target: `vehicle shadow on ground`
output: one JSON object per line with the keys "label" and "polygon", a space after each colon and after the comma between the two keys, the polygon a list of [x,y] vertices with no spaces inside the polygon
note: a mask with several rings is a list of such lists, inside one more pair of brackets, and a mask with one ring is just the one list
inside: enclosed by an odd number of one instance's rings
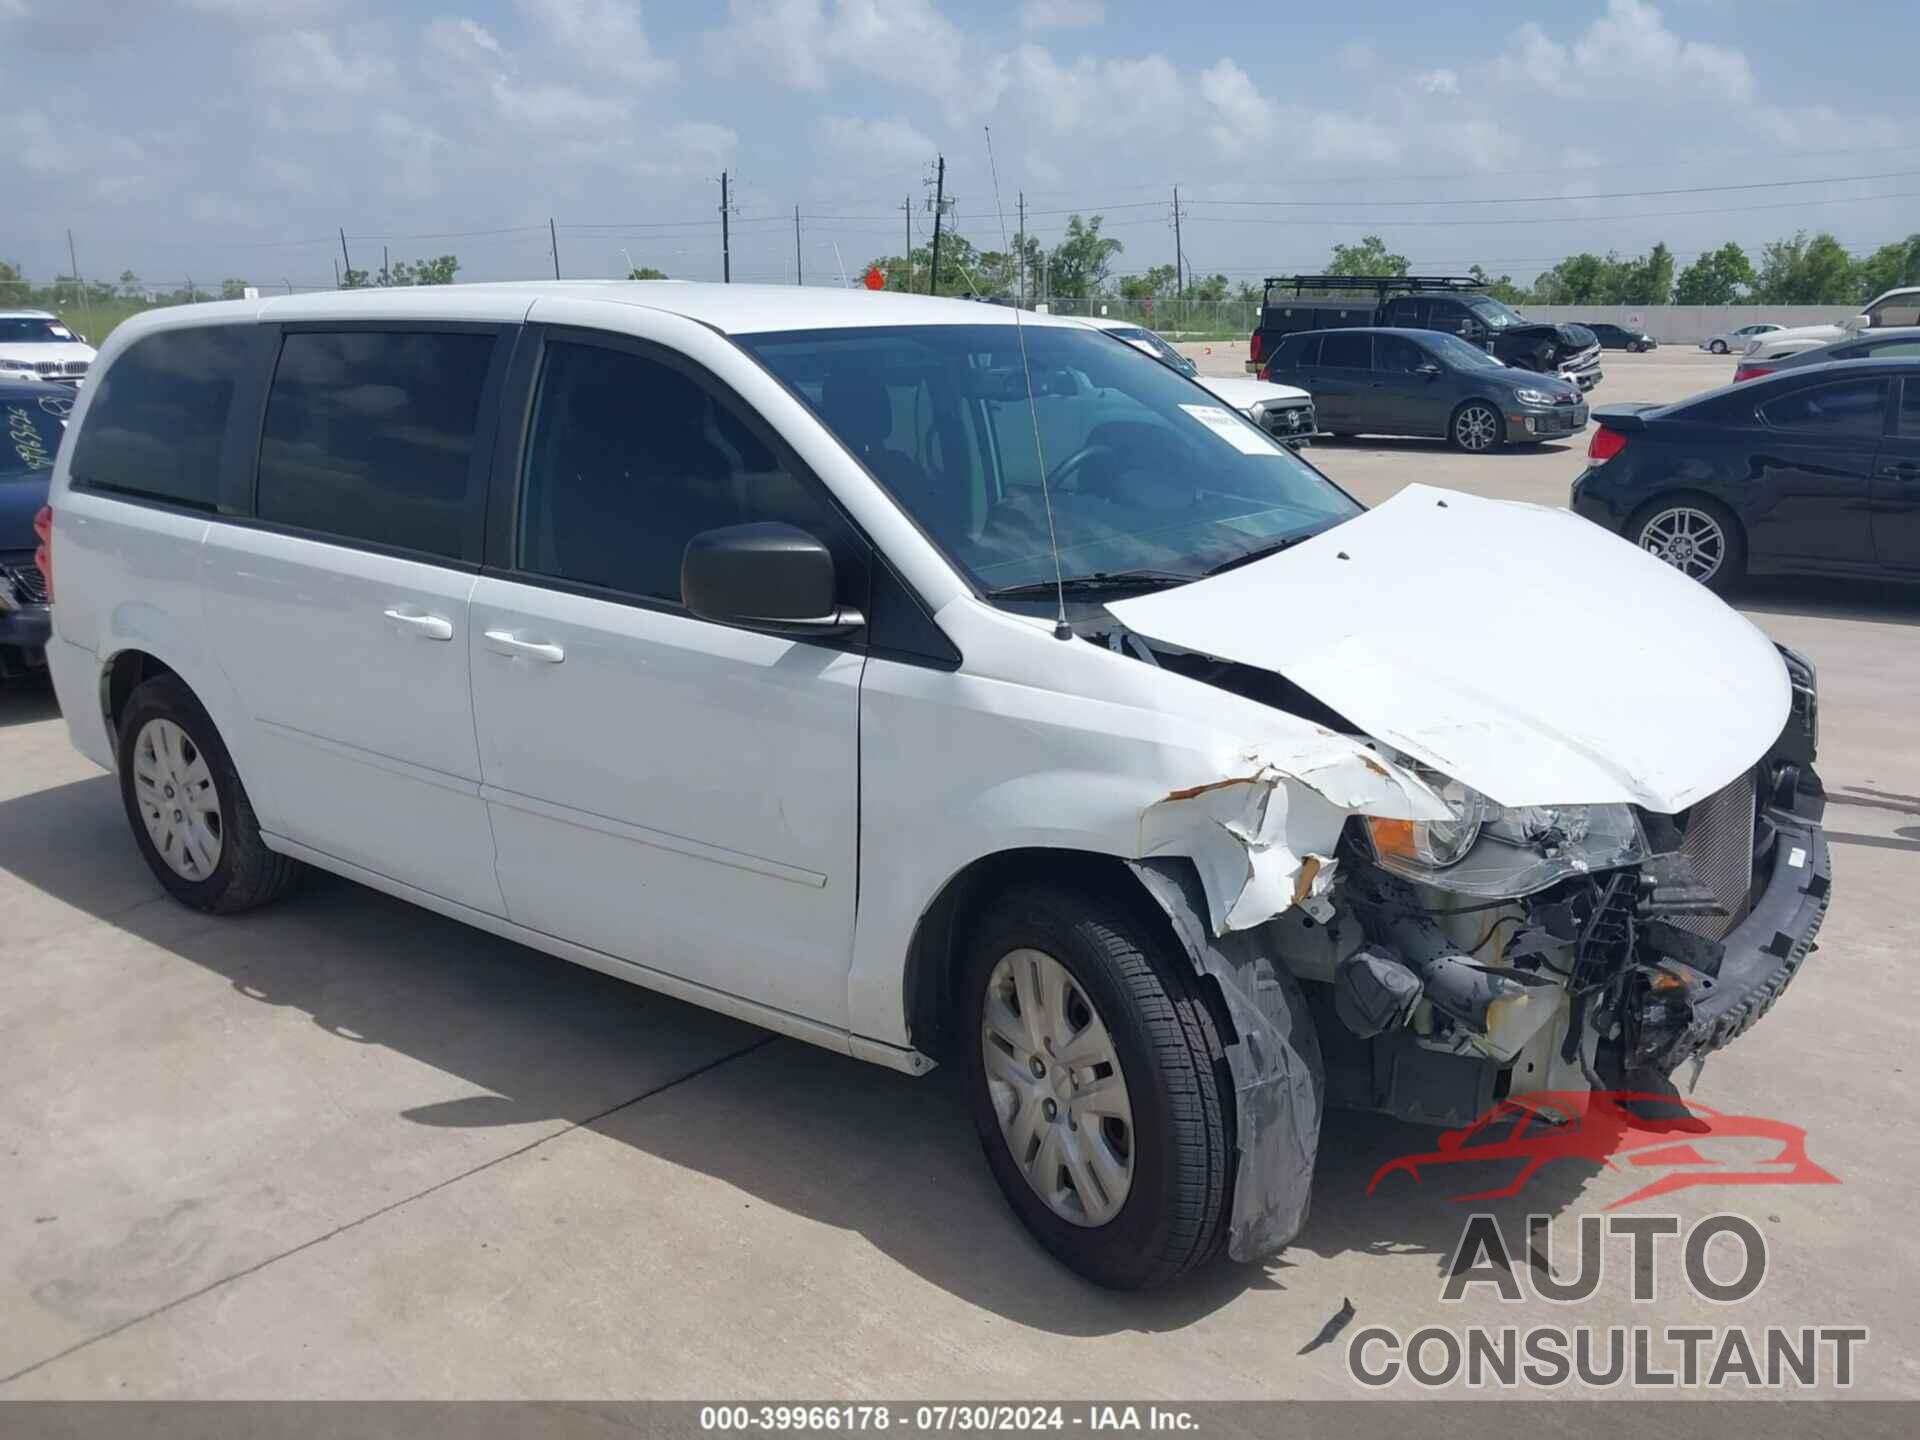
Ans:
{"label": "vehicle shadow on ground", "polygon": [[[1335,451],[1345,450],[1417,453],[1459,453],[1449,441],[1440,437],[1395,437],[1364,435],[1316,438],[1313,445]],[[1568,452],[1575,447],[1568,443],[1551,441],[1513,443],[1475,454],[1472,458],[1487,459]]]}
{"label": "vehicle shadow on ground", "polygon": [[28,675],[0,681],[0,729],[58,718],[60,712],[50,683],[42,675]]}
{"label": "vehicle shadow on ground", "polygon": [[[383,1045],[487,1093],[401,1112],[407,1121],[430,1127],[476,1128],[568,1120],[734,1187],[770,1206],[861,1236],[902,1266],[964,1300],[1024,1325],[1075,1336],[1182,1328],[1255,1288],[1286,1288],[1288,1270],[1308,1256],[1425,1251],[1444,1264],[1466,1214],[1404,1184],[1371,1199],[1363,1193],[1375,1167],[1399,1154],[1432,1149],[1432,1131],[1343,1112],[1330,1113],[1310,1226],[1292,1251],[1265,1266],[1216,1265],[1161,1293],[1120,1296],[1083,1283],[1046,1257],[1011,1215],[982,1160],[957,1071],[950,1066],[921,1081],[767,1034],[472,929],[330,875],[310,871],[301,889],[274,908],[235,917],[197,917],[166,900],[131,844],[113,780],[102,775],[0,802],[0,867],[56,899],[221,976],[256,1004],[291,1007],[346,1045]],[[627,1079],[664,1037],[710,1030],[725,1061],[652,1098],[609,1109],[660,1084]],[[1557,1209],[1574,1195],[1564,1177],[1541,1175],[1513,1212]],[[1301,1316],[1303,1344],[1326,1316]]]}
{"label": "vehicle shadow on ground", "polygon": [[1751,577],[1727,598],[1739,610],[1769,615],[1873,621],[1920,626],[1920,585],[1885,581],[1813,577]]}

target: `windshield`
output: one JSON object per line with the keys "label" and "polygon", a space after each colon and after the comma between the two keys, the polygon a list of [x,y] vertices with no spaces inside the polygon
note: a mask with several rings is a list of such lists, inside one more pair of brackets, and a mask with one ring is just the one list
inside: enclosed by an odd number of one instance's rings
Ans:
{"label": "windshield", "polygon": [[72,402],[67,397],[25,398],[0,395],[0,471],[0,475],[11,478],[51,469],[64,426],[64,417]]}
{"label": "windshield", "polygon": [[0,344],[37,343],[72,343],[78,338],[63,324],[51,319],[31,317],[0,317]]}
{"label": "windshield", "polygon": [[1024,330],[1034,397],[1029,401],[1015,326],[996,324],[823,330],[735,337],[809,406],[982,591],[1003,590],[1053,579],[1054,567],[1038,454],[1044,454],[1062,573],[1072,579],[1148,570],[1185,578],[1349,519],[1361,508],[1334,485],[1200,387],[1139,351],[1078,327],[1032,325]]}
{"label": "windshield", "polygon": [[1139,327],[1109,329],[1108,333],[1114,337],[1144,348],[1156,358],[1174,368],[1183,370],[1187,368],[1188,362],[1175,348],[1156,333]]}
{"label": "windshield", "polygon": [[1455,367],[1477,367],[1504,368],[1503,362],[1485,350],[1457,336],[1443,332],[1426,332],[1419,338],[1443,359]]}
{"label": "windshield", "polygon": [[1526,323],[1523,317],[1502,302],[1488,298],[1478,298],[1467,303],[1472,313],[1491,329],[1499,329]]}

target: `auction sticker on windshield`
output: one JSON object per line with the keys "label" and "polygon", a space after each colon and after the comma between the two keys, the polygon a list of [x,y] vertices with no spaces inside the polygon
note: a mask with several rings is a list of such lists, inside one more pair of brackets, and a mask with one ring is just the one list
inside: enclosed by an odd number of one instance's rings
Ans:
{"label": "auction sticker on windshield", "polygon": [[1275,446],[1263,438],[1261,433],[1237,419],[1222,407],[1202,404],[1181,404],[1179,408],[1193,417],[1243,453],[1253,455],[1267,455],[1280,453]]}

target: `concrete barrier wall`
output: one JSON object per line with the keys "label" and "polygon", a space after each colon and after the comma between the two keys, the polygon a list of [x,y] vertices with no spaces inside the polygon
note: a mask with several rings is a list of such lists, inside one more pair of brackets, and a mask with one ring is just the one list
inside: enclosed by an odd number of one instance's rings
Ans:
{"label": "concrete barrier wall", "polygon": [[1580,322],[1589,320],[1610,322],[1649,334],[1662,344],[1695,344],[1711,335],[1753,323],[1770,322],[1788,327],[1832,323],[1862,312],[1860,307],[1844,305],[1774,306],[1745,305],[1723,306],[1518,306],[1529,319]]}

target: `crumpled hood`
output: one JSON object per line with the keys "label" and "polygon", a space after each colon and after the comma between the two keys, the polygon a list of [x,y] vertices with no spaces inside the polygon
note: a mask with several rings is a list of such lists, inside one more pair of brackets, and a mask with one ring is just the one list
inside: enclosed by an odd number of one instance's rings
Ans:
{"label": "crumpled hood", "polygon": [[1411,485],[1381,506],[1277,555],[1195,584],[1109,604],[1112,614],[1144,637],[1282,674],[1372,735],[1507,805],[1629,802],[1671,814],[1714,792],[1760,759],[1786,723],[1791,695],[1784,665],[1768,637],[1703,587],[1642,551],[1568,511]]}
{"label": "crumpled hood", "polygon": [[1297,387],[1273,383],[1252,378],[1205,376],[1197,375],[1192,378],[1200,385],[1237,410],[1247,414],[1254,405],[1262,402],[1294,404],[1311,401],[1309,392]]}

